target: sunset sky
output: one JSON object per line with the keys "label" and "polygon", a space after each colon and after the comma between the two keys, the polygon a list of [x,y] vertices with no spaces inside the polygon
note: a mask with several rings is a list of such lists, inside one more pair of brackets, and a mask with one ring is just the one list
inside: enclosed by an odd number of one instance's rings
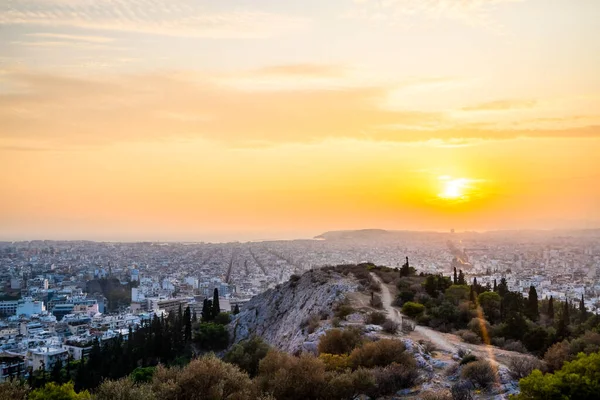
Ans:
{"label": "sunset sky", "polygon": [[600,1],[596,0],[100,0],[2,0],[0,10],[0,240],[52,239],[217,241],[312,237],[326,230],[371,228],[430,230],[480,230],[526,228],[599,228],[600,220]]}

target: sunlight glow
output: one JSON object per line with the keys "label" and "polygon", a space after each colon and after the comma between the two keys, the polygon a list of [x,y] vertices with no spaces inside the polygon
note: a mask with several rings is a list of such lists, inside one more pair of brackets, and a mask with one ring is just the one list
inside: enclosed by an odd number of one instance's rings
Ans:
{"label": "sunlight glow", "polygon": [[441,198],[450,200],[465,199],[468,199],[467,192],[470,188],[471,180],[464,178],[453,178],[449,176],[441,176],[438,178],[443,184],[442,190],[437,196]]}

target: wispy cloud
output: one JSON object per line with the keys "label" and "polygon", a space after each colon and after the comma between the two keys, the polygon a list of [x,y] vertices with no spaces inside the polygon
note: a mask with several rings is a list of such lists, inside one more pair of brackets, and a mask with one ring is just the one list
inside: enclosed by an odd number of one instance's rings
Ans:
{"label": "wispy cloud", "polygon": [[24,0],[17,3],[8,2],[0,6],[0,25],[33,25],[47,27],[72,27],[99,30],[134,32],[160,35],[223,38],[250,38],[263,37],[304,28],[309,22],[303,18],[257,11],[237,10],[225,12],[215,12],[207,10],[200,2],[189,0],[107,0],[103,1],[49,0]]}
{"label": "wispy cloud", "polygon": [[401,20],[409,24],[407,18],[418,16],[431,19],[448,19],[459,20],[470,25],[480,25],[496,30],[500,29],[499,24],[490,17],[490,10],[499,4],[517,2],[525,0],[353,0],[354,7],[343,16],[349,18],[379,21],[396,21]]}
{"label": "wispy cloud", "polygon": [[[222,142],[237,147],[257,144],[311,143],[331,139],[350,139],[404,143],[423,142],[439,147],[472,145],[479,140],[495,140],[525,137],[600,137],[600,124],[581,125],[549,127],[544,129],[528,129],[523,127],[501,128],[495,123],[461,121],[444,112],[426,112],[415,110],[389,110],[381,106],[381,100],[388,95],[389,86],[322,87],[311,90],[285,89],[270,91],[261,90],[251,91],[220,84],[220,77],[191,73],[156,74],[106,77],[100,80],[91,80],[21,71],[5,75],[20,91],[0,94],[0,139],[13,141],[22,139],[77,144],[123,141],[150,141],[167,138],[203,138]],[[239,72],[243,76],[251,72]]]}
{"label": "wispy cloud", "polygon": [[113,42],[114,38],[107,37],[103,36],[75,35],[71,34],[47,33],[41,32],[43,33],[30,33],[25,36],[37,38],[54,39],[65,40],[78,42],[99,43],[104,43]]}
{"label": "wispy cloud", "polygon": [[499,100],[477,104],[471,106],[463,107],[462,110],[467,111],[501,111],[515,109],[532,108],[537,104],[537,100],[522,100],[516,99],[514,100]]}

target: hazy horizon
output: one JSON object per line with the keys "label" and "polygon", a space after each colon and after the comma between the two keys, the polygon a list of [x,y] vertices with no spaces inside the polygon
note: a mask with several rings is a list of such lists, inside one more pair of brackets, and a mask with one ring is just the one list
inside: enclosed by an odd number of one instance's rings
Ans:
{"label": "hazy horizon", "polygon": [[600,2],[593,0],[504,0],[436,1],[310,0],[301,3],[268,1],[117,0],[105,3],[82,0],[26,0],[0,4],[0,188],[0,240],[32,237],[111,240],[250,240],[315,236],[324,231],[356,228],[470,230],[595,228],[600,226],[600,38],[597,31]]}

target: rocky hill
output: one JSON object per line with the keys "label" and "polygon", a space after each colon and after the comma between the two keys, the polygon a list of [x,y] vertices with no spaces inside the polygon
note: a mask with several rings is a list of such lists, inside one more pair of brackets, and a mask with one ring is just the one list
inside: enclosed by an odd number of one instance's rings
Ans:
{"label": "rocky hill", "polygon": [[309,330],[309,323],[312,319],[314,325],[321,320],[330,320],[336,305],[344,300],[347,294],[358,290],[360,284],[350,276],[344,276],[332,271],[312,270],[301,276],[293,276],[291,280],[252,298],[245,306],[243,311],[235,317],[230,325],[230,337],[235,344],[254,335],[262,337],[268,343],[282,350],[292,353],[302,350],[314,350],[319,333],[328,326],[321,326],[318,332]]}

